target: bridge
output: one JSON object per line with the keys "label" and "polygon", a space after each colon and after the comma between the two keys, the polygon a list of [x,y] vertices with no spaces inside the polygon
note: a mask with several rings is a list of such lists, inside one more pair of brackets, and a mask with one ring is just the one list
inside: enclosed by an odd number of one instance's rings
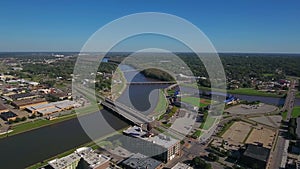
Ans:
{"label": "bridge", "polygon": [[116,113],[129,121],[130,121],[136,125],[141,126],[141,124],[143,124],[147,123],[152,122],[152,119],[141,113],[121,103],[115,101],[115,102],[110,99],[106,98],[101,104],[105,107],[104,108],[108,109]]}
{"label": "bridge", "polygon": [[146,85],[161,84],[168,84],[173,85],[171,84],[176,84],[176,82],[172,81],[155,81],[151,82],[128,82],[125,84],[130,85]]}

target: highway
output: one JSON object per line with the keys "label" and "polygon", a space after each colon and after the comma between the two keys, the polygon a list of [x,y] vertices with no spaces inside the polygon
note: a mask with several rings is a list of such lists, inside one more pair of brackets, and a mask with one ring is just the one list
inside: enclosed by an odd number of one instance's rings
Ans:
{"label": "highway", "polygon": [[101,104],[105,107],[117,113],[123,117],[137,125],[141,125],[142,124],[151,122],[152,120],[145,115],[133,109],[122,104],[118,102],[113,102],[113,101],[109,99],[105,99]]}

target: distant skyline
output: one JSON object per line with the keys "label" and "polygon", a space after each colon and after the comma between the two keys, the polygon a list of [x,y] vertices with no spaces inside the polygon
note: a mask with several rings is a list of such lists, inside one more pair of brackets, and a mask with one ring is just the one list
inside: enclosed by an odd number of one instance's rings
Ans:
{"label": "distant skyline", "polygon": [[9,0],[0,2],[0,52],[7,52],[72,51],[79,51],[91,35],[100,28],[111,21],[130,14],[142,12],[158,12],[167,13],[181,17],[191,22],[204,32],[211,41],[218,52],[267,53],[300,53],[300,2],[296,1],[268,0],[261,1],[257,0],[241,1],[239,0],[199,2],[199,0],[182,1],[176,0],[155,0],[147,1],[133,0],[123,1],[119,0],[83,1],[79,1],[61,0],[57,1],[43,0],[34,0],[22,1]]}

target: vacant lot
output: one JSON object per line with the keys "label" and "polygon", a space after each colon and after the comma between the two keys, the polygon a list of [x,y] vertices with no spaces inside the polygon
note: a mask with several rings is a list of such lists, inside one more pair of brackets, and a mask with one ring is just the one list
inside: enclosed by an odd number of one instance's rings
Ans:
{"label": "vacant lot", "polygon": [[275,131],[271,130],[272,129],[265,128],[261,126],[257,127],[255,127],[250,134],[245,143],[252,144],[259,144],[257,143],[263,144],[263,147],[270,148],[271,150],[272,145],[275,135]]}

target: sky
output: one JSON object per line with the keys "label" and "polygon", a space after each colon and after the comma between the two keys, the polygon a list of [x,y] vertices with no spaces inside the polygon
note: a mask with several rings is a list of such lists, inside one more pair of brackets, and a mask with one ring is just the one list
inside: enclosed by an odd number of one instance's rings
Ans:
{"label": "sky", "polygon": [[89,38],[95,32],[103,26],[114,20],[127,15],[143,12],[159,12],[171,14],[185,19],[198,27],[210,40],[218,52],[252,52],[259,53],[263,52],[274,53],[300,53],[300,1],[266,0],[239,0],[217,1],[213,0],[209,1],[191,0],[93,0],[86,1],[64,0],[28,0],[24,1],[4,0],[0,2],[0,52],[53,51],[80,51],[83,46]]}

